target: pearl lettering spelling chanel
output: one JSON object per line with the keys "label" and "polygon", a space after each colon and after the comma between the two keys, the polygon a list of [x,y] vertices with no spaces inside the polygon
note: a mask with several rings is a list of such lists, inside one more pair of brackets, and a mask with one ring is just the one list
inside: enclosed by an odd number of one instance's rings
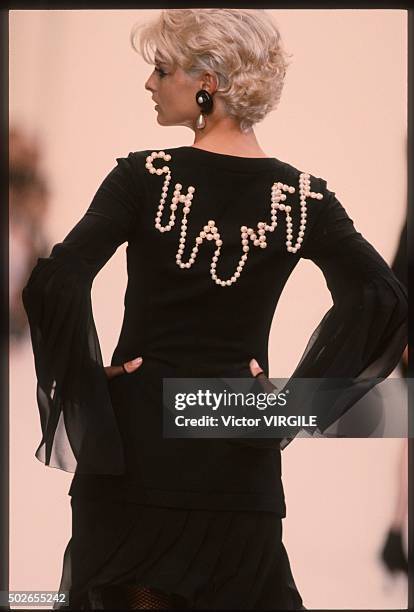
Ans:
{"label": "pearl lettering spelling chanel", "polygon": [[196,260],[200,245],[206,240],[214,240],[216,247],[211,263],[210,272],[213,281],[218,285],[224,287],[229,286],[237,281],[245,265],[251,246],[249,242],[260,248],[267,248],[266,232],[273,232],[277,226],[277,211],[283,211],[286,215],[286,246],[288,252],[295,253],[300,249],[304,237],[307,218],[307,198],[322,199],[324,195],[310,190],[310,173],[300,173],[299,180],[299,190],[301,209],[301,220],[296,243],[292,245],[293,234],[292,227],[291,206],[283,204],[287,196],[282,192],[295,193],[295,187],[279,182],[273,183],[271,190],[271,224],[262,221],[258,222],[256,228],[240,226],[242,254],[234,273],[228,280],[219,278],[216,271],[223,243],[214,219],[208,221],[197,237],[190,256],[187,262],[182,261],[182,256],[185,248],[188,219],[196,187],[189,185],[186,195],[181,193],[182,187],[181,183],[176,183],[170,208],[170,216],[167,225],[160,224],[171,178],[170,168],[166,165],[159,168],[154,168],[153,161],[158,158],[167,161],[171,161],[171,155],[159,150],[147,156],[145,166],[151,174],[166,175],[162,188],[161,197],[155,219],[155,228],[162,233],[170,230],[175,226],[176,213],[179,203],[183,204],[182,212],[181,231],[176,258],[177,265],[184,269],[191,267]]}

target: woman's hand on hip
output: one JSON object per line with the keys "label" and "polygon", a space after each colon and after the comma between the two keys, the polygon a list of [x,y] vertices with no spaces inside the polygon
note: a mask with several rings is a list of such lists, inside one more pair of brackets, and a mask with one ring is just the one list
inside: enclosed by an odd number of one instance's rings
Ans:
{"label": "woman's hand on hip", "polygon": [[252,359],[249,363],[250,370],[252,374],[260,383],[264,390],[268,393],[272,393],[277,387],[271,383],[268,377],[264,374],[263,370],[255,359]]}
{"label": "woman's hand on hip", "polygon": [[142,365],[143,361],[142,357],[139,357],[127,362],[122,365],[116,366],[108,366],[104,367],[105,372],[108,379],[109,380],[117,376],[122,375],[129,374],[135,371]]}

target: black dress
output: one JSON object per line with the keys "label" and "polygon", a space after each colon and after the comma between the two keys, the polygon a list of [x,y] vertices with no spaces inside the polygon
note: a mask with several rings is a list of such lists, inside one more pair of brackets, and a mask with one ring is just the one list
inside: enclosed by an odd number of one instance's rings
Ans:
{"label": "black dress", "polygon": [[[39,259],[22,294],[29,320],[38,382],[37,393],[43,436],[35,456],[47,465],[75,473],[70,488],[73,516],[72,537],[65,552],[61,588],[69,590],[72,608],[103,608],[103,586],[136,583],[176,595],[180,605],[198,609],[300,609],[302,605],[282,542],[282,518],[287,514],[281,477],[281,450],[293,439],[252,439],[248,440],[163,438],[162,429],[162,379],[166,377],[219,376],[250,377],[249,360],[255,357],[268,377],[268,337],[277,302],[289,277],[301,257],[310,259],[321,268],[334,302],[314,332],[292,377],[343,377],[350,382],[345,392],[317,415],[322,433],[397,365],[406,343],[407,292],[378,252],[360,234],[325,180],[305,173],[275,158],[241,158],[183,146],[152,157],[150,151],[139,151],[117,160],[117,165],[103,181],[85,215],[48,257]],[[123,326],[110,364],[117,365],[141,355],[144,364],[132,374],[106,379],[92,312],[90,291],[94,277],[122,243],[127,242],[128,279]],[[193,254],[193,264],[183,266]]]}

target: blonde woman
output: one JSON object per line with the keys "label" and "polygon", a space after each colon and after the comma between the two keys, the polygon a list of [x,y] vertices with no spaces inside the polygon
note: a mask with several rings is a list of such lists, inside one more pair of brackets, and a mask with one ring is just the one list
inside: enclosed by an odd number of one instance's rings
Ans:
{"label": "blonde woman", "polygon": [[[312,259],[324,272],[334,303],[313,334],[292,377],[344,377],[353,381],[344,399],[322,410],[318,425],[322,432],[374,384],[365,378],[387,376],[397,364],[406,344],[407,294],[383,259],[358,231],[326,181],[265,153],[256,139],[254,128],[279,103],[288,62],[277,26],[263,9],[163,9],[154,21],[132,31],[132,44],[154,68],[144,86],[155,104],[156,119],[161,126],[185,125],[194,133],[194,144],[167,149],[139,150],[123,157],[105,178],[81,220],[33,270],[23,296],[31,327],[43,437],[35,456],[47,465],[75,473],[71,484],[72,536],[65,551],[61,590],[69,589],[72,609],[138,608],[243,609],[304,609],[282,541],[282,521],[286,514],[281,472],[281,451],[292,438],[282,439],[163,438],[162,395],[164,378],[223,377],[258,378],[265,387],[268,383],[268,337],[276,305],[289,276],[301,257]],[[127,240],[128,278],[123,326],[109,366],[104,367],[91,309],[90,290],[94,278],[117,248]]]}

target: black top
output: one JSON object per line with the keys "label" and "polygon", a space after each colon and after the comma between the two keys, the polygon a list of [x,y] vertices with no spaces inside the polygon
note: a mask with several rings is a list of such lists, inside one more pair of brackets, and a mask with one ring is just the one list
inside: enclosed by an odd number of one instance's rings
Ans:
{"label": "black top", "polygon": [[[400,282],[408,289],[408,270],[407,247],[407,218],[401,230],[396,252],[391,265],[392,270]],[[408,366],[401,357],[399,365],[400,372],[403,377],[408,377]]]}
{"label": "black top", "polygon": [[408,287],[408,278],[407,270],[408,266],[407,255],[407,219],[405,222],[401,230],[398,244],[396,252],[391,267],[394,273],[402,284],[406,287]]}
{"label": "black top", "polygon": [[[62,242],[55,245],[49,257],[39,259],[22,294],[29,320],[38,382],[37,393],[43,436],[35,456],[50,466],[77,473],[79,481],[88,474],[122,474],[125,469],[124,450],[105,373],[92,313],[90,292],[93,279],[117,249],[126,240],[128,280],[123,325],[111,362],[112,366],[142,355],[141,373],[119,393],[125,397],[143,396],[154,382],[154,370],[164,376],[178,370],[182,374],[247,372],[250,359],[255,356],[268,376],[268,337],[275,309],[286,282],[301,257],[312,260],[322,271],[334,301],[311,337],[292,377],[345,377],[355,381],[345,400],[328,408],[318,417],[322,432],[376,383],[362,383],[368,377],[387,377],[395,367],[406,344],[407,292],[385,261],[355,228],[352,220],[324,179],[310,175],[309,191],[305,196],[307,221],[300,249],[289,253],[286,243],[286,210],[278,210],[275,231],[268,230],[271,220],[272,184],[281,182],[282,203],[291,207],[293,247],[297,240],[301,215],[300,170],[275,158],[241,158],[185,146],[163,150],[172,158],[153,160],[152,165],[165,171],[160,175],[146,167],[151,151],[137,151],[117,160],[117,165],[104,179],[87,211]],[[146,487],[160,492],[150,499],[169,502],[165,491],[184,490],[185,469],[192,470],[192,491],[215,490],[214,507],[227,507],[225,489],[237,472],[239,490],[248,470],[255,498],[250,506],[262,509],[274,507],[276,480],[261,474],[264,463],[281,462],[278,443],[262,449],[262,440],[250,440],[256,455],[230,444],[232,454],[225,456],[230,470],[201,478],[199,448],[209,451],[210,460],[219,447],[216,440],[175,440],[174,457],[183,452],[182,474],[168,468],[171,457],[164,456],[162,472],[146,470],[150,462],[155,464],[168,446],[159,434],[157,444],[148,438],[158,434],[147,425],[148,456],[140,456],[147,476]],[[177,204],[175,223],[169,231],[160,232],[154,225],[168,170],[172,173],[161,218],[162,227],[168,223],[175,184],[183,186],[179,194],[186,195],[194,189],[186,224],[187,235],[182,234],[183,202]],[[241,227],[253,228],[259,241],[259,222],[265,223],[266,249],[247,238],[248,253],[236,281],[222,286],[212,277],[211,266],[218,239],[222,242],[215,269],[219,280],[232,279],[243,253]],[[181,268],[176,258],[181,237],[185,240],[182,262],[187,262],[197,238],[209,221],[213,221],[221,237],[208,240],[206,234],[190,267]],[[146,422],[140,422],[140,436],[146,433]]]}

